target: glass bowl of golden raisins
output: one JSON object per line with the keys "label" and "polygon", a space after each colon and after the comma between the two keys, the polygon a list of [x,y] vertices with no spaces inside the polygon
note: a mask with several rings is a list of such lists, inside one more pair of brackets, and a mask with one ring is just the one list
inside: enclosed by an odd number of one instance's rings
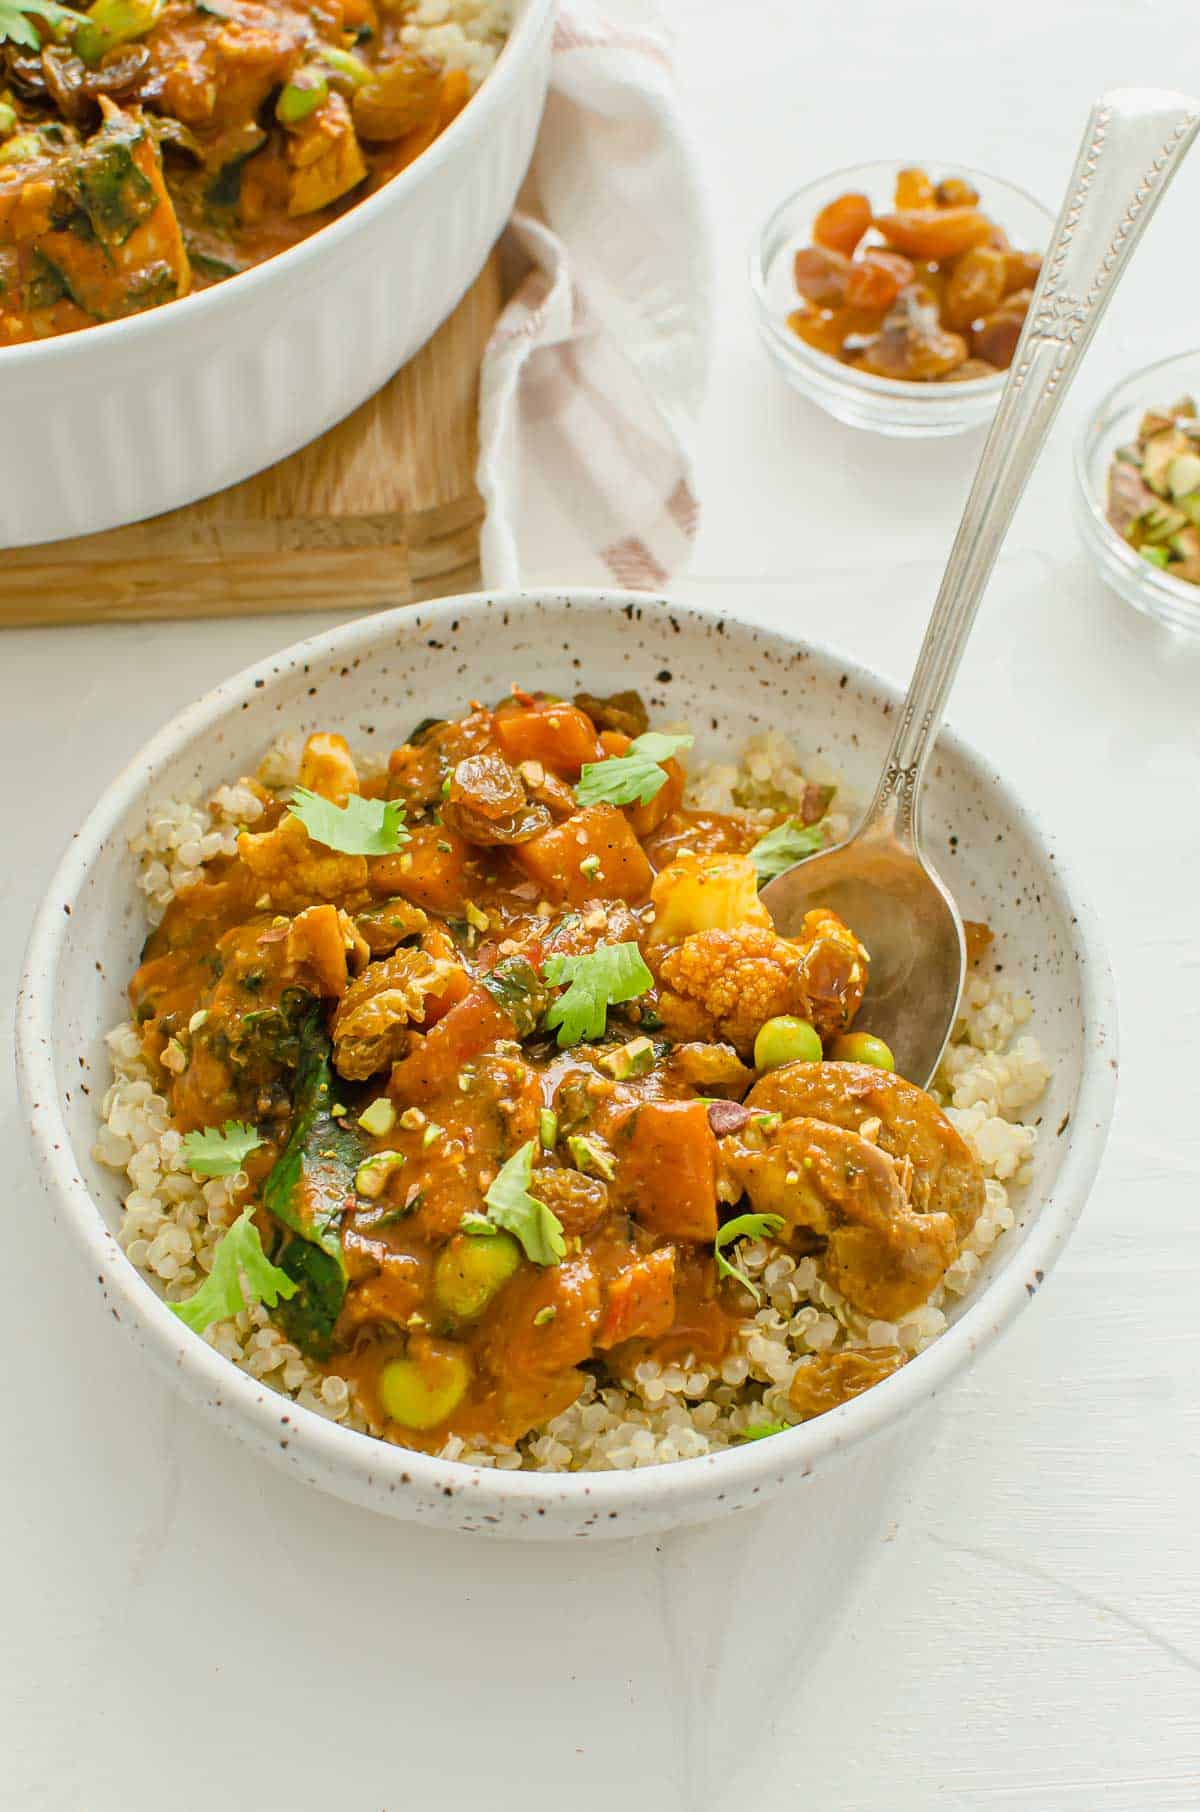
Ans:
{"label": "glass bowl of golden raisins", "polygon": [[750,274],[761,336],[790,383],[841,421],[895,437],[952,436],[987,420],[995,408],[1040,273],[1041,255],[1055,217],[1041,203],[1013,185],[971,169],[875,162],[842,169],[795,192],[771,214],[752,252]]}

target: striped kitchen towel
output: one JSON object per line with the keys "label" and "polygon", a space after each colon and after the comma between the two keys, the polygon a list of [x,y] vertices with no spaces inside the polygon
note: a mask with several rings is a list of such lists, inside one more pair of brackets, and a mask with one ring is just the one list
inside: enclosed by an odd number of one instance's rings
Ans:
{"label": "striped kitchen towel", "polygon": [[655,589],[687,561],[698,524],[692,453],[711,343],[711,243],[694,160],[681,124],[666,34],[646,0],[565,0],[555,29],[548,100],[534,158],[504,243],[512,292],[486,350],[481,377],[478,482],[487,510],[482,539],[482,574],[488,586],[575,583]]}

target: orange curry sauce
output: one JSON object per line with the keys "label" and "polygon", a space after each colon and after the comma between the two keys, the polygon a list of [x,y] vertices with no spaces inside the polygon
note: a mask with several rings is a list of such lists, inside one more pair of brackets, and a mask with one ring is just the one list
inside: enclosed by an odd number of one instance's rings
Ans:
{"label": "orange curry sauce", "polygon": [[[321,842],[274,796],[257,787],[263,811],[237,847],[176,896],[149,940],[129,993],[146,1052],[162,1069],[174,1123],[184,1133],[237,1120],[256,1127],[262,1142],[243,1164],[264,1247],[301,1285],[276,1316],[305,1352],[348,1380],[371,1430],[410,1445],[439,1449],[449,1433],[509,1445],[572,1403],[589,1365],[617,1378],[645,1355],[718,1364],[747,1305],[738,1286],[718,1276],[713,1240],[742,1188],[723,1174],[719,1135],[745,1126],[756,1030],[771,1014],[800,1013],[827,1039],[849,1024],[866,984],[865,952],[832,915],[811,914],[802,938],[786,943],[770,927],[746,853],[772,820],[684,810],[681,761],[664,758],[665,779],[647,803],[578,802],[581,768],[623,753],[647,721],[636,693],[574,704],[515,691],[510,701],[422,727],[390,756],[385,774],[362,779],[342,738],[318,733],[305,745],[300,784],[339,808],[358,793],[403,804],[406,840],[392,854],[346,854]],[[458,1262],[491,1234],[478,1224],[502,1166],[529,1148],[529,1189],[561,1230],[562,1256],[542,1263],[515,1249],[510,1273],[476,1303],[463,1298]],[[653,979],[636,997],[609,1004],[598,1036],[562,1045],[544,1019],[559,990],[544,977],[549,959],[635,945]],[[399,1360],[419,1377],[426,1410],[400,1422],[380,1383]],[[315,1096],[321,1101],[279,1214],[267,1204]]]}

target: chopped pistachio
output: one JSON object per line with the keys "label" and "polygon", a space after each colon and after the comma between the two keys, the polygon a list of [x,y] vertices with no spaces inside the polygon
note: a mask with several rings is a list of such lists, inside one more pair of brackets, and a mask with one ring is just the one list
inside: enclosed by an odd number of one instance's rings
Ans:
{"label": "chopped pistachio", "polygon": [[557,1142],[558,1134],[558,1119],[556,1114],[552,1109],[542,1108],[539,1115],[539,1141],[545,1150],[552,1150]]}
{"label": "chopped pistachio", "polygon": [[188,1033],[195,1033],[205,1024],[209,1016],[207,1010],[201,1009],[193,1013],[188,1022]]}
{"label": "chopped pistachio", "polygon": [[393,1103],[384,1095],[373,1100],[358,1118],[358,1125],[373,1137],[382,1137],[392,1131],[396,1120],[396,1113]]}
{"label": "chopped pistachio", "polygon": [[464,915],[469,925],[481,932],[488,930],[490,922],[486,913],[471,901],[466,901],[464,908]]}
{"label": "chopped pistachio", "polygon": [[602,1067],[617,1080],[626,1080],[647,1074],[654,1065],[654,1046],[649,1038],[643,1035],[628,1042],[602,1059]]}
{"label": "chopped pistachio", "polygon": [[601,858],[595,854],[591,854],[583,859],[579,865],[580,873],[591,879],[599,876],[601,868]]}
{"label": "chopped pistachio", "polygon": [[406,1130],[412,1131],[421,1129],[425,1125],[426,1117],[422,1109],[416,1106],[409,1106],[399,1116],[399,1125]]}
{"label": "chopped pistachio", "polygon": [[443,1136],[444,1129],[436,1122],[430,1121],[426,1126],[423,1133],[421,1143],[423,1148],[427,1148]]}
{"label": "chopped pistachio", "polygon": [[358,1193],[371,1201],[382,1195],[392,1174],[405,1162],[404,1154],[394,1151],[386,1151],[368,1158],[359,1165],[355,1175],[355,1188]]}
{"label": "chopped pistachio", "polygon": [[538,1327],[547,1325],[555,1319],[558,1309],[553,1305],[546,1305],[537,1311],[533,1318],[533,1324]]}
{"label": "chopped pistachio", "polygon": [[611,1181],[616,1177],[611,1155],[597,1140],[583,1135],[570,1135],[567,1140],[568,1148],[576,1168],[581,1171]]}

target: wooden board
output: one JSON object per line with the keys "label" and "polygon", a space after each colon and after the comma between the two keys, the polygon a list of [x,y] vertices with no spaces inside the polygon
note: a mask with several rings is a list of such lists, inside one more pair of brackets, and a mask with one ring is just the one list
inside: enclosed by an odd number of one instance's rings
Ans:
{"label": "wooden board", "polygon": [[478,536],[483,510],[475,485],[478,374],[483,350],[500,308],[499,268],[493,257],[461,304],[425,348],[355,414],[294,456],[224,492],[145,522],[77,539],[6,551],[0,558],[0,626],[381,607],[472,589],[478,582]]}

